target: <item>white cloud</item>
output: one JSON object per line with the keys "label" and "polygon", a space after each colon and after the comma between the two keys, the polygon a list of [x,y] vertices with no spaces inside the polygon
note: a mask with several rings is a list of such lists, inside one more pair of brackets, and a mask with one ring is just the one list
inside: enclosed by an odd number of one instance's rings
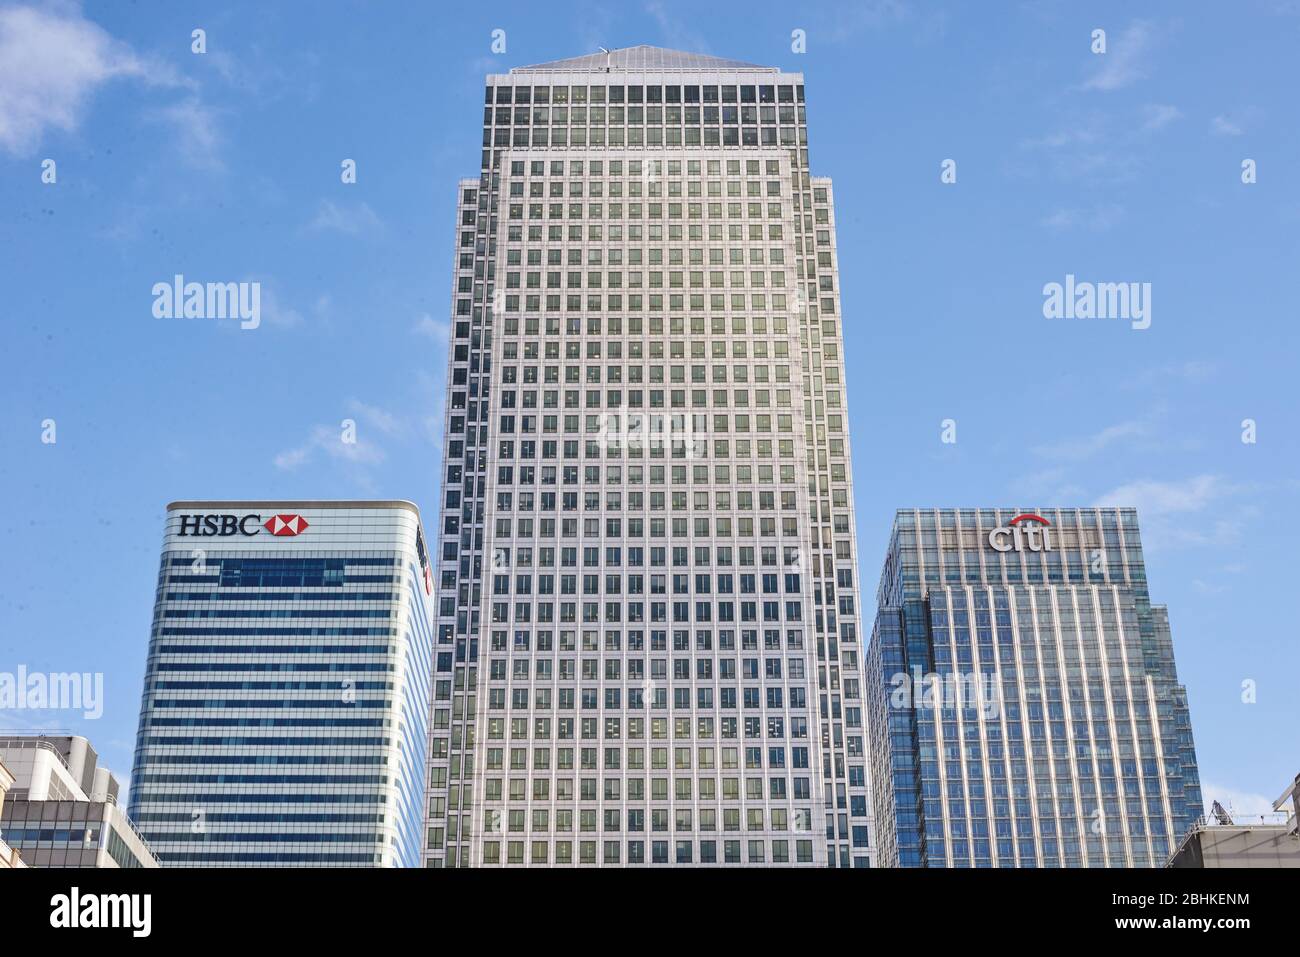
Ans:
{"label": "white cloud", "polygon": [[224,166],[219,153],[221,141],[215,110],[202,102],[198,96],[191,96],[179,102],[154,111],[147,118],[171,126],[177,137],[177,149],[183,159],[192,166],[200,169],[217,170]]}
{"label": "white cloud", "polygon": [[388,435],[402,434],[406,429],[405,423],[392,413],[382,408],[353,399],[348,402],[348,407],[351,412],[361,418],[365,424],[369,425]]}
{"label": "white cloud", "polygon": [[1042,223],[1050,228],[1057,229],[1065,229],[1073,227],[1077,222],[1078,214],[1078,210],[1061,208],[1055,211],[1044,219]]}
{"label": "white cloud", "polygon": [[1066,503],[1083,499],[1085,491],[1081,486],[1071,480],[1072,471],[1062,466],[1058,466],[1017,475],[1014,479],[1017,500]]}
{"label": "white cloud", "polygon": [[273,461],[276,468],[287,471],[295,470],[309,460],[313,446],[310,442],[305,445],[283,451],[275,456]]}
{"label": "white cloud", "polygon": [[302,314],[296,309],[284,303],[270,283],[264,280],[258,280],[261,285],[261,309],[263,321],[272,325],[284,327],[291,327],[299,325],[304,321]]}
{"label": "white cloud", "polygon": [[1022,149],[1046,151],[1048,164],[1056,176],[1065,179],[1123,180],[1131,177],[1144,160],[1138,149],[1146,144],[1137,137],[1138,129],[1129,127],[1117,128],[1113,119],[1096,111],[1072,118],[1070,123],[1041,136],[1025,138],[1019,143]]}
{"label": "white cloud", "polygon": [[1136,507],[1140,515],[1161,516],[1178,513],[1199,512],[1212,502],[1230,493],[1231,489],[1220,477],[1212,475],[1202,475],[1179,481],[1140,480],[1120,486],[1100,497],[1096,503],[1097,507],[1115,506]]}
{"label": "white cloud", "polygon": [[322,200],[313,219],[308,225],[309,230],[319,232],[335,231],[350,235],[372,234],[383,229],[382,220],[367,203],[361,202],[353,206],[339,205],[329,200]]}
{"label": "white cloud", "polygon": [[45,719],[39,717],[33,718],[27,716],[32,712],[21,710],[0,710],[0,728],[19,731],[45,731],[49,725]]}
{"label": "white cloud", "polygon": [[1059,442],[1040,445],[1032,450],[1037,454],[1048,458],[1078,461],[1091,457],[1123,439],[1141,436],[1147,434],[1148,428],[1144,423],[1135,420],[1123,422],[1110,426],[1090,435],[1063,440]]}
{"label": "white cloud", "polygon": [[1096,143],[1103,135],[1100,122],[1093,117],[1037,138],[1030,138],[1022,141],[1021,146],[1027,148],[1058,149]]}
{"label": "white cloud", "polygon": [[1096,62],[1091,75],[1082,85],[1082,90],[1108,92],[1123,88],[1146,76],[1145,67],[1149,59],[1149,52],[1153,42],[1154,26],[1146,21],[1135,21],[1116,37],[1108,39],[1107,52],[1103,54],[1089,54]]}
{"label": "white cloud", "polygon": [[1216,366],[1210,362],[1199,360],[1184,360],[1171,362],[1145,369],[1139,374],[1124,384],[1127,388],[1144,387],[1152,387],[1171,380],[1192,383],[1201,383],[1213,378],[1216,372]]}
{"label": "white cloud", "polygon": [[1164,104],[1150,104],[1143,108],[1145,117],[1143,128],[1152,131],[1160,129],[1183,116],[1182,112],[1175,106]]}
{"label": "white cloud", "polygon": [[428,313],[424,313],[419,317],[413,329],[414,333],[428,337],[436,343],[444,346],[447,344],[450,332],[450,325],[448,321],[440,319],[436,319]]}
{"label": "white cloud", "polygon": [[292,471],[313,460],[316,452],[323,452],[331,458],[358,465],[377,465],[387,457],[383,450],[365,438],[359,429],[354,441],[345,441],[342,426],[315,425],[303,444],[278,453],[273,460],[275,467],[283,471]]}
{"label": "white cloud", "polygon": [[[849,3],[841,3],[821,10],[816,32],[810,31],[810,42],[817,42],[823,35],[832,43],[854,42],[863,32],[873,31],[898,25],[906,22],[914,11],[900,0],[854,0]],[[930,11],[921,27],[928,33],[941,32],[945,26],[946,16],[939,11]]]}
{"label": "white cloud", "polygon": [[1122,221],[1126,215],[1126,210],[1122,205],[1111,203],[1089,209],[1065,208],[1057,209],[1043,220],[1043,225],[1055,230],[1064,230],[1081,227],[1098,232],[1109,230]]}
{"label": "white cloud", "polygon": [[219,169],[222,165],[218,152],[221,141],[215,111],[201,100],[196,83],[166,62],[141,55],[84,16],[75,4],[62,3],[43,8],[16,6],[0,8],[0,148],[18,157],[32,154],[51,131],[75,132],[84,121],[90,101],[101,87],[116,79],[132,80],[154,87],[186,91],[185,98],[168,106],[146,109],[141,116],[145,122],[166,125],[176,134],[176,150],[187,163],[201,169]]}
{"label": "white cloud", "polygon": [[1216,115],[1211,121],[1210,129],[1213,134],[1221,136],[1241,136],[1244,132],[1241,126],[1224,115]]}
{"label": "white cloud", "polygon": [[[1207,474],[1176,481],[1140,480],[1122,485],[1099,497],[1095,503],[1096,507],[1135,507],[1143,524],[1143,539],[1149,549],[1196,547],[1235,548],[1241,546],[1250,523],[1259,519],[1259,507],[1239,498],[1243,493],[1261,491],[1257,485],[1231,483],[1220,476]],[[1197,588],[1205,593],[1211,587],[1203,583]]]}
{"label": "white cloud", "polygon": [[87,101],[102,84],[119,77],[148,78],[150,67],[123,44],[75,10],[61,11],[22,6],[0,8],[0,147],[15,155],[30,155],[40,144],[48,129],[75,131],[84,116]]}
{"label": "white cloud", "polygon": [[1213,801],[1218,800],[1238,823],[1243,823],[1240,819],[1257,818],[1263,816],[1273,819],[1278,819],[1272,807],[1272,799],[1261,794],[1239,790],[1212,782],[1203,782],[1203,793],[1207,814]]}
{"label": "white cloud", "polygon": [[1257,106],[1248,105],[1228,113],[1221,113],[1213,117],[1210,122],[1210,131],[1212,135],[1235,137],[1244,135],[1253,128],[1257,127],[1265,117],[1265,112]]}
{"label": "white cloud", "polygon": [[655,20],[666,44],[671,48],[685,51],[708,54],[709,46],[703,35],[691,28],[686,20],[672,16],[658,0],[653,0],[645,5],[646,12]]}
{"label": "white cloud", "polygon": [[444,431],[446,407],[446,390],[445,375],[439,370],[436,374],[420,368],[416,374],[416,393],[420,407],[430,409],[430,413],[424,417],[421,423],[425,437],[435,450],[435,460],[439,462],[445,439]]}
{"label": "white cloud", "polygon": [[[318,451],[338,461],[357,466],[374,466],[386,460],[387,452],[372,439],[375,435],[401,439],[409,435],[410,428],[407,422],[397,415],[381,407],[352,398],[346,402],[347,418],[352,420],[353,426],[345,430],[343,420],[336,426],[321,424],[314,426],[303,443],[280,452],[272,459],[275,467],[283,471],[293,471],[314,460]],[[353,476],[363,482],[368,478],[361,469]]]}

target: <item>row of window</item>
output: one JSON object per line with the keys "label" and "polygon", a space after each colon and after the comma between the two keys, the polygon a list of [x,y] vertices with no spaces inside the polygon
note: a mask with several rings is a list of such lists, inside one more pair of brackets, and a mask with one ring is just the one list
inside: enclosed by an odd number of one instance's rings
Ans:
{"label": "row of window", "polygon": [[[646,185],[681,179],[684,171],[686,180],[692,182],[721,182],[724,161],[719,159],[686,159],[684,166],[682,159],[655,157],[630,157],[626,161],[622,158],[590,159],[512,160],[507,187],[508,195],[523,195],[514,189],[525,181],[525,166],[530,188],[548,175],[557,181],[598,183],[609,177],[611,187],[626,176],[630,187],[634,179]],[[749,182],[760,176],[784,176],[780,159],[745,159],[743,163],[743,173]],[[500,195],[500,178],[498,174],[493,179],[491,191],[468,188],[462,191],[462,204],[486,210],[489,200]],[[812,189],[809,174],[796,172],[790,178],[795,191],[811,189],[817,205],[829,203],[829,189],[823,185]],[[727,159],[725,169],[728,183],[737,182],[742,174],[742,159]],[[779,195],[781,181],[766,180],[772,195]],[[708,180],[701,179],[702,171],[707,174]]]}
{"label": "row of window", "polygon": [[[663,223],[619,222],[609,224],[607,236],[604,223],[587,223],[585,236],[582,224],[572,223],[566,228],[557,222],[545,227],[545,240],[553,243],[565,241],[572,243],[647,243],[682,242],[703,243],[706,238],[704,223],[689,223],[684,230],[681,223],[671,222],[665,234]],[[720,223],[709,223],[707,229],[707,240],[712,243],[760,243],[781,238],[781,226],[773,223],[765,233],[761,223],[750,224],[730,223],[725,227]],[[829,230],[817,230],[814,237],[810,235],[806,243],[797,235],[793,243],[796,255],[813,257],[816,247],[830,247],[831,241]],[[508,242],[513,245],[526,242],[523,223],[511,223],[508,229]],[[527,242],[543,242],[543,226],[538,222],[527,226]],[[473,248],[473,233],[467,232],[462,235],[461,248]],[[797,228],[800,219],[796,216],[792,219]]]}
{"label": "row of window", "polygon": [[[662,415],[639,411],[684,407],[686,390],[640,389],[622,390],[574,389],[564,391],[564,409],[607,408],[606,414],[588,414],[583,421],[575,414],[564,416],[562,433],[558,414],[540,417],[543,426],[548,433],[569,435],[598,434],[612,443],[625,439],[685,441],[703,440],[704,436],[693,433],[729,433],[733,422],[737,433],[751,432],[751,418],[749,412],[717,413],[710,418],[702,413]],[[712,389],[713,407],[725,408],[731,405],[744,410],[753,406],[759,408],[792,408],[789,389]],[[518,399],[522,393],[525,410],[537,409],[538,390],[504,389],[498,404],[500,433],[512,433]],[[774,430],[772,414],[763,412],[753,415],[753,431],[763,433],[792,432],[793,416],[787,413],[777,415]],[[559,409],[560,390],[541,390],[542,409]],[[522,432],[536,432],[539,418],[536,414],[518,416]],[[692,401],[700,394],[708,405],[709,389],[692,389]]]}
{"label": "row of window", "polygon": [[328,591],[310,592],[279,592],[253,591],[241,592],[228,589],[202,592],[164,592],[163,600],[169,602],[205,602],[209,601],[259,603],[278,601],[293,602],[307,601],[316,602],[326,601],[339,602],[375,602],[392,603],[399,598],[394,592],[367,592],[349,591],[336,588]]}
{"label": "row of window", "polygon": [[[717,594],[760,594],[779,594],[783,589],[786,594],[801,594],[801,577],[797,572],[784,574],[784,590],[780,577],[774,573],[739,575],[737,580],[733,575],[724,573],[717,576]],[[676,574],[671,576],[672,594],[709,594],[713,592],[713,576],[706,574],[695,574],[693,584],[690,575]],[[513,591],[517,594],[532,593],[533,575],[519,572],[514,577]],[[668,594],[668,575],[649,575],[649,594]],[[511,590],[510,575],[494,574],[492,594],[508,594]],[[577,575],[560,575],[559,594],[577,594]],[[628,575],[628,594],[646,593],[645,575]],[[583,575],[583,594],[598,594],[602,591],[598,575]],[[622,575],[614,574],[605,576],[604,590],[608,595],[621,593]],[[605,567],[621,566],[621,547],[611,546],[605,549]],[[543,575],[537,578],[539,593],[548,594],[555,592],[555,576]],[[589,546],[584,548],[584,566],[595,567],[600,565],[599,549]],[[561,548],[561,567],[576,566],[576,548]],[[797,552],[793,552],[788,561],[797,560]],[[516,565],[522,565],[522,556]]]}
{"label": "row of window", "polygon": [[485,103],[509,104],[622,103],[801,103],[805,102],[803,84],[697,84],[652,84],[548,85],[500,85],[485,87]]}
{"label": "row of window", "polygon": [[[615,833],[625,829],[633,833],[647,831],[647,809],[612,807],[599,812],[595,809],[578,809],[577,831]],[[812,833],[812,808],[781,808],[745,807],[745,830],[806,833]],[[533,835],[550,833],[551,808],[533,808],[529,823],[524,808],[505,809],[489,808],[484,811],[482,827],[484,834],[530,831]],[[723,808],[720,829],[717,808],[677,808],[673,814],[673,831],[680,834],[697,830],[704,831],[741,831],[741,807]],[[669,832],[669,809],[652,807],[649,811],[649,831]],[[574,811],[569,808],[555,809],[555,832],[562,834],[574,831]]]}
{"label": "row of window", "polygon": [[[693,683],[674,687],[636,687],[569,688],[543,688],[517,688],[511,689],[509,710],[542,712],[556,710],[600,711],[611,712],[645,710],[648,702],[651,710],[668,710],[668,693],[672,692],[676,710],[691,708],[691,689],[695,690],[695,709],[701,711],[736,711],[742,709],[746,711],[782,710],[787,707],[784,687],[769,686],[765,689],[754,687],[743,688],[702,686]],[[507,710],[507,688],[487,688],[487,708],[492,711]],[[804,710],[808,708],[806,688],[797,686],[789,688],[789,710]],[[856,681],[851,688],[845,687],[845,698],[852,700],[857,698]],[[717,690],[717,704],[713,696]]]}
{"label": "row of window", "polygon": [[713,146],[792,147],[807,146],[806,129],[789,126],[721,126],[647,126],[611,127],[582,125],[569,128],[563,126],[547,127],[498,127],[494,130],[484,127],[482,146],[508,147],[611,147],[709,147]]}
{"label": "row of window", "polygon": [[[939,528],[948,529],[974,529],[978,527],[986,530],[997,527],[1018,513],[1014,510],[965,509],[961,510],[940,510],[938,516],[932,511],[921,511],[919,516],[907,510],[896,513],[895,524],[900,536],[906,531],[919,528],[923,531]],[[1136,542],[1138,533],[1136,513],[1132,508],[1102,508],[1095,511],[1091,509],[1047,509],[1038,513],[1050,519],[1052,527],[1076,525],[1086,529],[1102,528],[1111,531],[1122,527],[1126,537]]]}
{"label": "row of window", "polygon": [[[647,621],[659,623],[708,623],[714,620],[714,605],[707,601],[694,603],[694,617],[691,601],[649,602],[649,616],[644,602],[606,601],[604,605],[604,617],[600,613],[600,602],[582,602],[581,620],[585,623],[619,624],[625,619],[632,624]],[[517,602],[493,601],[490,612],[492,623],[528,623],[534,621],[534,612],[539,623],[556,622],[556,602],[540,601],[535,605],[526,600]],[[740,602],[738,612],[736,602],[718,602],[716,606],[717,621],[722,622],[779,623],[782,619],[782,603],[778,601]],[[558,622],[575,623],[578,619],[576,602],[559,602],[558,607]],[[790,622],[802,621],[801,602],[785,602],[785,620]]]}
{"label": "row of window", "polygon": [[[626,209],[628,220],[659,219],[679,220],[684,217],[691,220],[784,219],[784,211],[780,203],[738,202],[682,203],[678,202],[620,203],[566,203],[553,202],[549,204],[533,203],[527,205],[527,220],[557,220],[604,219],[621,220]],[[524,220],[525,203],[509,203],[507,211],[508,219],[514,221]],[[767,239],[780,239],[782,235],[779,224],[768,224]],[[782,273],[773,273],[774,277],[782,277],[782,282],[773,281],[773,285],[784,285]],[[761,240],[764,234],[760,231],[757,238]],[[752,224],[749,233],[755,233]]]}
{"label": "row of window", "polygon": [[[649,458],[664,458],[668,455],[675,459],[708,458],[708,443],[702,439],[676,439],[671,441],[631,442],[625,444],[588,440],[583,444],[584,458],[588,460],[611,459],[639,460],[645,458],[648,450]],[[560,459],[560,443],[555,440],[522,440],[518,442],[502,439],[498,446],[497,460],[504,462],[537,460],[554,461]],[[736,456],[791,460],[796,459],[793,440],[756,439],[751,447],[750,440],[736,440]],[[835,463],[830,468],[832,481],[843,482],[847,470],[845,463]],[[564,459],[577,458],[578,439],[564,442]],[[721,456],[730,457],[730,444],[725,440],[714,440],[715,451]],[[781,466],[781,482],[794,482],[794,464]],[[454,467],[448,466],[449,482],[460,482],[460,467]],[[745,465],[736,465],[737,471],[750,467]],[[760,519],[766,529],[769,519]],[[758,466],[762,470],[773,466]],[[674,523],[674,535],[679,527]],[[683,526],[681,535],[687,534]]]}
{"label": "row of window", "polygon": [[[623,272],[615,270],[606,272],[591,271],[584,274],[579,271],[569,271],[566,276],[558,270],[546,273],[545,289],[599,289],[605,286],[611,289],[624,288]],[[774,287],[783,289],[786,285],[785,272],[778,270],[767,273],[762,270],[725,272],[717,270],[708,273],[708,287],[733,289]],[[627,288],[702,288],[706,287],[704,271],[669,271],[666,285],[663,271],[651,270],[645,276],[638,270],[627,272]],[[542,272],[531,272],[524,274],[521,286],[521,272],[511,271],[506,273],[505,289],[543,289]],[[829,276],[826,283],[829,291]]]}
{"label": "row of window", "polygon": [[[625,251],[629,265],[663,265],[664,248],[635,246],[628,248],[585,246],[587,265],[601,265],[606,257],[611,265],[623,265]],[[725,257],[732,265],[745,265],[747,250],[749,264],[761,265],[769,261],[779,265],[785,263],[785,251],[759,246],[732,248]],[[683,248],[674,246],[668,248],[668,265],[705,264],[705,249],[697,247]],[[523,265],[522,256],[528,256],[528,265],[542,265],[541,251],[536,248],[514,248],[506,251],[507,265]],[[584,247],[573,246],[568,248],[568,265],[581,265]],[[546,255],[547,265],[563,265],[564,251],[551,248]],[[711,265],[724,265],[723,249],[713,248],[707,253]],[[641,272],[628,273],[630,287],[642,286]],[[745,286],[745,273],[731,272],[732,285]],[[458,291],[469,294],[469,276],[461,276],[458,281]],[[588,332],[599,334],[602,320],[591,316]],[[528,273],[530,289],[536,289],[541,281],[541,273]],[[724,272],[711,273],[711,285],[723,286]],[[589,286],[601,286],[601,273],[589,273]],[[662,273],[650,272],[651,285],[663,286]],[[611,273],[608,284],[612,287],[621,285],[621,273]],[[570,285],[581,285],[581,273],[568,273]],[[551,287],[559,286],[560,273],[547,273]],[[733,332],[745,334],[744,316],[737,316],[738,326]],[[831,277],[823,276],[823,290],[832,291]],[[754,286],[763,286],[763,273],[755,273]],[[677,276],[672,285],[681,286],[681,273],[669,273],[669,277]],[[695,281],[694,277],[702,277],[704,273],[692,273],[692,285],[702,285],[702,280]],[[628,329],[630,334],[641,334],[641,328]],[[611,328],[611,334],[621,334],[621,329]],[[615,315],[610,322],[621,322]],[[762,334],[763,329],[755,328],[755,332]],[[783,280],[773,285],[785,285]]]}
{"label": "row of window", "polygon": [[[592,125],[597,126],[680,126],[719,125],[774,126],[779,124],[784,127],[806,126],[796,107],[722,105],[718,106],[554,106],[548,105],[484,108],[483,125],[485,129],[496,127],[536,128]],[[806,143],[806,130],[802,139]]]}
{"label": "row of window", "polygon": [[[509,766],[511,770],[548,770],[553,766],[559,770],[597,770],[601,759],[605,770],[668,770],[670,766],[670,749],[666,747],[652,747],[648,749],[649,761],[647,766],[647,749],[640,747],[570,748],[556,748],[544,747],[513,747],[509,749]],[[688,770],[694,767],[704,770],[737,770],[741,768],[742,749],[735,747],[700,746],[693,748],[688,745],[671,748],[672,767],[678,770]],[[783,746],[761,747],[755,746],[743,748],[743,767],[748,770],[760,770],[764,768],[785,768],[787,749]],[[485,750],[485,765],[488,770],[499,771],[505,768],[506,749],[493,747]],[[807,747],[792,747],[790,751],[790,767],[808,769],[809,752]]]}
{"label": "row of window", "polygon": [[[504,194],[492,193],[499,198],[502,194],[511,202],[524,199],[563,198],[639,198],[702,198],[755,199],[784,196],[783,178],[759,179],[758,161],[750,161],[752,178],[712,178],[721,175],[713,168],[708,179],[699,177],[699,161],[688,162],[691,174],[683,178],[679,162],[647,161],[643,172],[638,161],[631,163],[625,180],[612,170],[609,182],[603,179],[600,161],[592,161],[590,178],[583,175],[583,161],[570,161],[571,172],[567,176],[555,169],[562,161],[552,164],[555,177],[547,180],[540,175],[540,162],[532,178],[514,177],[508,184]],[[780,176],[779,162],[770,161],[767,176]],[[478,207],[480,212],[487,212],[489,195],[485,193]],[[817,189],[820,207],[825,208],[826,189]],[[791,195],[795,198],[815,195],[795,191]],[[739,177],[739,161],[732,176]],[[717,168],[717,161],[710,161],[710,167]]]}
{"label": "row of window", "polygon": [[[627,505],[623,506],[624,492],[607,490],[603,494],[597,491],[571,492],[532,491],[533,480],[517,489],[519,511],[532,511],[535,507],[535,497],[540,496],[540,508],[545,511],[555,511],[558,503],[562,511],[578,511],[580,493],[583,511],[610,511],[613,515],[606,519],[606,534],[617,538],[622,517],[636,518],[629,513],[647,510],[646,492],[632,489],[626,493]],[[652,511],[664,511],[670,502],[672,511],[685,511],[689,508],[716,513],[732,511],[733,494],[735,498],[735,508],[745,512],[753,512],[755,491],[738,486],[726,490],[700,491],[649,492],[648,509]],[[515,491],[498,491],[496,504],[497,510],[508,512],[514,509]],[[776,491],[757,491],[760,510],[776,510],[777,504]],[[795,511],[799,507],[794,490],[780,491],[780,510]],[[589,524],[600,519],[588,518],[584,520],[584,534],[600,534],[599,526]],[[609,564],[620,565],[617,553],[611,553]],[[746,469],[749,475],[753,474],[750,466],[739,465],[736,470]],[[793,477],[788,478],[782,473],[782,483],[794,482]],[[770,482],[773,473],[769,472],[766,482]],[[745,478],[744,483],[752,482],[753,478]],[[584,564],[595,565],[599,562],[591,561]],[[506,484],[498,482],[499,489]]]}
{"label": "row of window", "polygon": [[[535,641],[536,651],[549,652],[555,649],[555,633],[548,630],[535,631],[522,629],[514,632],[512,650],[516,652],[531,650]],[[604,631],[604,651],[617,653],[621,650],[624,633],[616,629]],[[696,651],[712,651],[714,634],[710,629],[700,629],[694,632]],[[672,632],[672,651],[689,651],[691,633],[683,628]],[[782,632],[778,629],[764,629],[763,634],[763,649],[771,651],[780,650]],[[645,633],[639,629],[626,632],[628,651],[645,651]],[[755,628],[740,631],[740,646],[742,650],[758,650],[758,632]],[[597,651],[600,647],[600,632],[585,629],[581,634],[583,651]],[[668,646],[668,631],[652,630],[650,634],[650,651],[666,651]],[[785,647],[791,651],[803,648],[804,637],[801,629],[790,629],[785,632]],[[719,649],[736,650],[736,633],[728,628],[717,631]],[[575,630],[558,631],[560,652],[576,650]],[[507,651],[507,631],[495,629],[491,634],[491,651]],[[584,674],[597,667],[598,658],[582,658]],[[856,656],[856,650],[845,648],[845,654]]]}
{"label": "row of window", "polygon": [[[648,243],[680,242],[703,243],[706,239],[711,243],[746,243],[759,244],[782,237],[781,224],[773,224],[765,231],[761,223],[746,224],[735,222],[726,224],[715,222],[707,224],[707,233],[703,222],[670,222],[666,234],[662,222],[621,220],[608,223],[608,236],[605,229],[606,223],[599,221],[587,222],[585,233],[581,223],[571,223],[567,226],[555,222],[543,227],[538,216],[531,216],[532,222],[527,225],[527,242],[560,242],[596,244],[633,243],[644,245]],[[811,257],[816,253],[825,252],[832,244],[829,230],[817,229],[814,234],[811,216],[805,214],[803,219],[808,237],[796,235],[792,244],[797,255]],[[507,242],[511,247],[525,242],[525,226],[521,220],[508,223]],[[461,249],[468,249],[475,245],[472,232],[465,232],[461,239]],[[790,219],[798,233],[801,220],[797,214]],[[466,223],[472,223],[475,213],[468,211],[464,214]],[[548,217],[553,220],[564,218],[561,210]],[[494,274],[496,264],[494,259],[490,266]],[[496,217],[494,213],[492,220],[495,234]]]}
{"label": "row of window", "polygon": [[[925,861],[917,854],[910,854],[901,858],[903,867],[973,867],[1072,868],[1086,866],[1099,867],[1106,866],[1106,858],[1099,852],[1084,856],[1078,846],[1061,848],[1054,839],[1039,853],[1031,843],[1020,843],[1018,856],[1016,845],[1009,841],[997,841],[998,858],[993,858],[989,840],[972,842],[962,841],[953,843],[951,852],[954,856],[952,863],[944,863],[944,843],[940,841],[930,849]],[[1168,857],[1170,849],[1167,840],[1157,840],[1153,854],[1144,847],[1130,849],[1136,867],[1150,867],[1163,863]],[[1127,866],[1123,847],[1111,855],[1110,862]]]}
{"label": "row of window", "polygon": [[[754,740],[808,739],[808,718],[801,716],[768,715],[765,722],[762,716],[746,716],[696,717],[701,729],[698,738],[712,739],[715,720],[719,739],[727,740],[745,738]],[[630,716],[597,718],[533,717],[531,740],[551,740],[553,722],[556,740],[574,740],[576,731],[578,740],[615,740],[620,739],[625,721],[629,738],[635,740],[644,737],[644,718]],[[508,720],[511,740],[529,740],[529,719],[522,717],[507,718],[486,716],[485,739],[490,740],[505,740]],[[847,706],[844,710],[845,724],[850,727],[861,728],[861,708]],[[834,696],[834,708],[823,710],[838,719],[839,696]],[[690,727],[692,718],[683,717],[674,720]],[[667,718],[653,717],[651,721],[667,722]],[[685,706],[676,710],[690,710],[688,697]]]}
{"label": "row of window", "polygon": [[[579,841],[576,859],[572,841],[555,841],[553,854],[547,841],[533,841],[530,845],[528,863],[567,865],[619,864],[624,862],[622,842],[606,841],[602,843],[601,858],[597,858],[597,841]],[[644,841],[628,841],[626,851],[626,864],[690,864],[698,862],[692,841],[676,841],[673,845],[673,857],[670,862],[670,844],[665,841],[651,841],[648,859]],[[791,862],[789,841],[777,839],[768,844],[762,841],[746,841],[744,863],[757,864],[783,864]],[[717,841],[699,841],[698,864],[742,864],[741,841],[724,841],[720,858]],[[503,859],[501,841],[484,841],[482,849],[482,864],[525,864],[524,841],[507,841]],[[794,862],[813,864],[813,845],[811,840],[796,840]]]}

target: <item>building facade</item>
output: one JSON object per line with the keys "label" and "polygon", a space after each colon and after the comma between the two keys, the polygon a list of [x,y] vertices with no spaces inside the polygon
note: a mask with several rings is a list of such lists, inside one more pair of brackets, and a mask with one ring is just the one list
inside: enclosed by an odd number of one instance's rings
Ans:
{"label": "building facade", "polygon": [[1160,867],[1203,808],[1185,688],[1178,684],[1166,607],[1150,602],[1136,512],[1125,508],[1084,509],[913,509],[897,511],[878,592],[878,612],[867,656],[867,688],[875,811],[881,866]]}
{"label": "building facade", "polygon": [[146,671],[130,800],[131,815],[165,866],[419,866],[424,814],[425,750],[432,670],[431,575],[418,510],[409,502],[175,502],[169,506]]}
{"label": "building facade", "polygon": [[26,866],[17,850],[4,840],[2,823],[5,798],[16,781],[15,777],[0,760],[0,869],[12,869]]}
{"label": "building facade", "polygon": [[98,755],[85,737],[69,735],[16,735],[0,737],[0,792],[3,788],[6,765],[10,782],[8,796],[0,794],[0,858],[5,858],[7,841],[11,865],[16,854],[22,866],[70,868],[151,868],[159,866],[148,844],[118,804],[119,781],[106,769],[98,764]]}
{"label": "building facade", "polygon": [[810,174],[803,77],[773,68],[647,46],[515,69],[486,79],[480,175],[459,182],[440,518],[437,537],[438,591],[426,857],[428,866],[870,865],[873,851],[866,764],[852,487],[831,182]]}

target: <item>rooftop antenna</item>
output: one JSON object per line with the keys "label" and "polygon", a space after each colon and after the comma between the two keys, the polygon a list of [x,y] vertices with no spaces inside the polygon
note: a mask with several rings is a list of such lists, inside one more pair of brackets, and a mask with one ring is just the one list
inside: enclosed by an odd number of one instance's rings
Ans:
{"label": "rooftop antenna", "polygon": [[605,72],[607,73],[611,72],[611,51],[602,46],[598,48],[601,52],[605,53],[606,57]]}

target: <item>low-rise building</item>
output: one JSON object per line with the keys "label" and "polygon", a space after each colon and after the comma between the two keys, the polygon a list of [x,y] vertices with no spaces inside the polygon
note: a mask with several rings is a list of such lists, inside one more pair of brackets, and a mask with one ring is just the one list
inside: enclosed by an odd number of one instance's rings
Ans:
{"label": "low-rise building", "polygon": [[1165,866],[1173,868],[1300,868],[1300,774],[1273,804],[1275,815],[1246,820],[1229,814],[1216,803],[1214,813],[1197,821],[1185,835]]}
{"label": "low-rise building", "polygon": [[119,785],[112,773],[98,764],[98,756],[86,738],[78,736],[17,735],[0,737],[0,758],[13,781],[6,799],[0,805],[0,834],[11,849],[17,851],[25,865],[35,867],[114,868],[158,867],[156,857],[117,802]]}

